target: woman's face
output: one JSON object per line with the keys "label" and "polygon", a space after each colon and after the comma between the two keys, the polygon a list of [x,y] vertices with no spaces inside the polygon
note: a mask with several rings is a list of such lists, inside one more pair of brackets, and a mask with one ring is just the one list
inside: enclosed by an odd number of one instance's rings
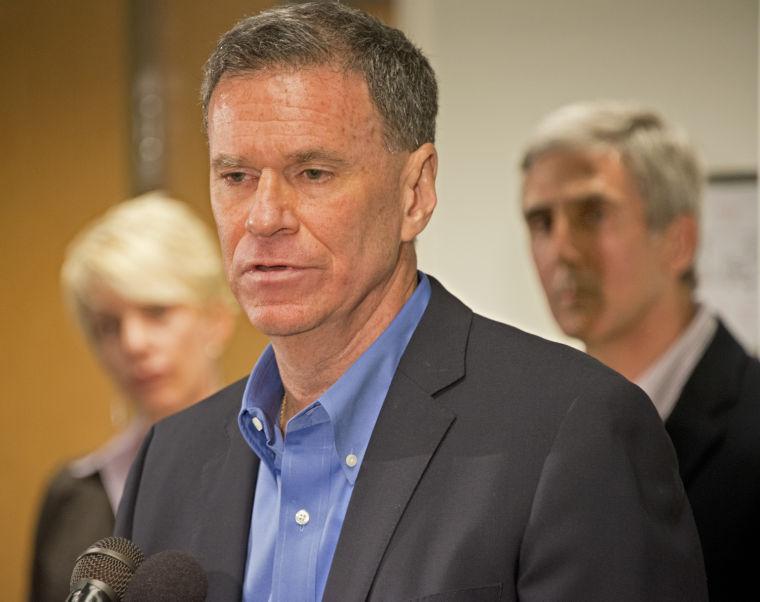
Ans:
{"label": "woman's face", "polygon": [[136,404],[139,412],[154,421],[177,411],[211,394],[218,387],[216,361],[229,335],[231,321],[226,311],[220,308],[215,310],[185,305],[162,305],[142,304],[127,300],[109,289],[99,288],[90,295],[85,313],[95,351],[106,370],[125,396]]}

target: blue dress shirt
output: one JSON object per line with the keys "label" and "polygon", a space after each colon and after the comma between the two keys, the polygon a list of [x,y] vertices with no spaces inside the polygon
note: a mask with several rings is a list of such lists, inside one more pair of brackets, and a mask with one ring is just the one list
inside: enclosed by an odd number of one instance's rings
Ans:
{"label": "blue dress shirt", "polygon": [[430,296],[430,283],[422,272],[416,290],[387,328],[341,377],[318,399],[290,420],[285,438],[278,426],[279,408],[284,391],[273,350],[268,346],[254,368],[245,388],[239,424],[244,439],[261,460],[255,492],[243,592],[244,601],[299,602],[321,600],[348,504],[371,434],[401,357],[427,306]]}

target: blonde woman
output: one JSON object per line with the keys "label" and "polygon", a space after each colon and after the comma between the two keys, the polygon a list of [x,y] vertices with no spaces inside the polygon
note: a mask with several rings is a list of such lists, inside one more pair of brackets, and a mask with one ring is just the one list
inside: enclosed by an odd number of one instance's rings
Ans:
{"label": "blonde woman", "polygon": [[214,235],[184,203],[153,193],[116,205],[82,231],[69,246],[61,272],[63,294],[92,348],[133,417],[125,429],[99,450],[64,467],[50,479],[38,521],[30,596],[35,602],[61,601],[69,594],[68,582],[76,556],[91,542],[111,534],[115,514],[129,468],[148,425],[211,394],[222,385],[218,360],[233,329],[235,306],[226,283]]}

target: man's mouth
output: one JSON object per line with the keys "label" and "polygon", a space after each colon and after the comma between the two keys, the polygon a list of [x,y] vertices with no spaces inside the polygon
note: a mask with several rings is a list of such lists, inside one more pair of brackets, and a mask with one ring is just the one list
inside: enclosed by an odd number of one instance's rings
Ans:
{"label": "man's mouth", "polygon": [[556,303],[567,308],[573,307],[577,308],[583,306],[587,306],[598,298],[598,289],[590,283],[575,281],[567,281],[561,286],[555,288],[552,295]]}
{"label": "man's mouth", "polygon": [[255,269],[259,271],[269,272],[270,271],[280,271],[284,270],[289,269],[289,266],[281,265],[255,265]]}

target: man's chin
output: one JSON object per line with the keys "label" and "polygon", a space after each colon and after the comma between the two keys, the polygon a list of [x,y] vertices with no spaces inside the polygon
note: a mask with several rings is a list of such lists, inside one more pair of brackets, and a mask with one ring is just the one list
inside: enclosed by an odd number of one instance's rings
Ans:
{"label": "man's chin", "polygon": [[589,330],[591,319],[587,314],[579,312],[554,312],[554,316],[555,320],[564,334],[569,337],[578,339],[584,341]]}
{"label": "man's chin", "polygon": [[276,307],[257,307],[250,310],[246,310],[246,314],[251,324],[263,334],[269,337],[280,337],[296,335],[306,331],[310,329],[310,325],[306,317],[299,312],[295,312],[281,306]]}

